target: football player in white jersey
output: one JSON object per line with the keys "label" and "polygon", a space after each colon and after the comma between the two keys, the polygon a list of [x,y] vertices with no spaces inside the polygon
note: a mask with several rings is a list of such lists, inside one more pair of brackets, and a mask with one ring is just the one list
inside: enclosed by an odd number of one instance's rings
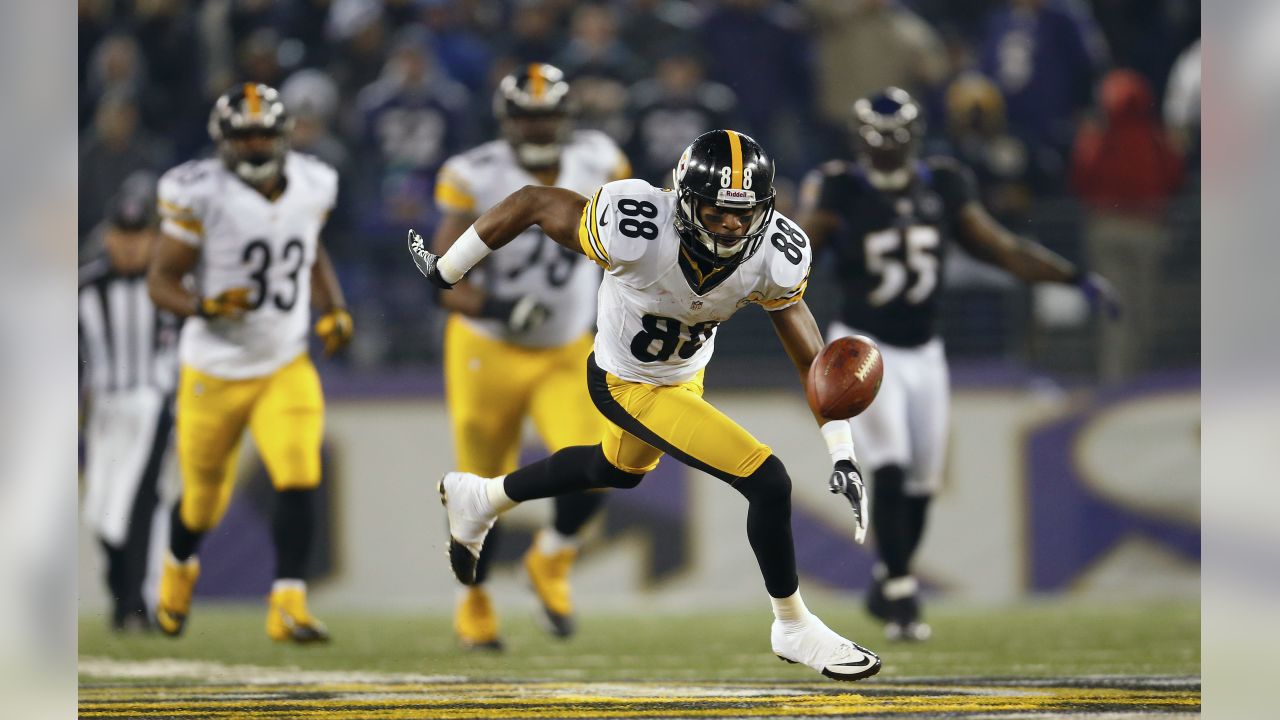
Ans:
{"label": "football player in white jersey", "polygon": [[[481,215],[442,257],[428,251],[421,237],[410,231],[409,244],[416,265],[437,287],[452,288],[475,264],[535,224],[566,249],[583,253],[606,270],[600,289],[594,352],[587,360],[587,390],[608,424],[599,443],[564,448],[545,459],[493,479],[456,471],[446,474],[438,486],[449,516],[451,565],[460,582],[472,584],[485,538],[497,515],[527,500],[595,488],[634,488],[665,453],[728,483],[748,500],[747,533],[773,606],[772,649],[781,659],[804,664],[836,680],[858,680],[878,673],[881,661],[874,653],[833,632],[806,608],[800,596],[790,521],[791,478],[769,448],[702,398],[704,368],[712,355],[717,326],[749,303],[764,307],[804,383],[809,367],[824,342],[803,297],[810,270],[810,242],[796,224],[774,211],[773,163],[754,140],[732,130],[716,130],[701,135],[684,151],[674,172],[674,191],[655,188],[637,179],[603,185],[589,198],[562,188],[526,186]],[[817,418],[832,456],[831,490],[847,497],[855,512],[855,541],[865,538],[867,507],[848,421]]]}
{"label": "football player in white jersey", "polygon": [[[497,476],[516,469],[523,421],[528,415],[549,452],[597,441],[605,425],[581,381],[581,369],[591,348],[600,269],[577,253],[562,248],[536,227],[526,230],[438,300],[451,314],[447,322],[444,349],[447,397],[457,469],[483,476]],[[536,62],[519,68],[499,82],[493,105],[504,136],[447,160],[436,183],[436,201],[444,217],[434,236],[433,251],[443,255],[481,214],[526,184],[553,185],[586,194],[608,181],[630,176],[627,158],[609,137],[596,130],[573,131],[569,89],[559,68]],[[569,573],[577,552],[576,534],[601,506],[603,492],[586,491],[557,496],[552,526],[542,529],[524,557],[524,566],[542,607],[546,626],[558,638],[573,632]],[[461,647],[501,649],[497,617],[482,584],[498,537],[494,534],[484,548],[475,584],[461,588],[453,624]]]}
{"label": "football player in white jersey", "polygon": [[196,551],[201,538],[221,520],[233,488],[237,450],[245,427],[249,428],[278,495],[273,526],[277,565],[266,625],[268,636],[277,641],[310,642],[328,640],[327,630],[307,610],[304,570],[309,556],[314,516],[314,492],[319,483],[324,396],[306,347],[311,304],[323,313],[315,327],[330,354],[349,341],[354,326],[319,234],[336,199],[338,176],[332,168],[315,158],[288,150],[290,120],[275,88],[247,82],[217,99],[208,127],[220,157],[187,162],[165,173],[158,187],[162,237],[149,269],[149,291],[157,305],[186,318],[179,341],[180,376],[176,412],[182,495],[171,521],[170,548],[160,582],[156,621],[162,631],[174,637],[184,630],[199,569]]}

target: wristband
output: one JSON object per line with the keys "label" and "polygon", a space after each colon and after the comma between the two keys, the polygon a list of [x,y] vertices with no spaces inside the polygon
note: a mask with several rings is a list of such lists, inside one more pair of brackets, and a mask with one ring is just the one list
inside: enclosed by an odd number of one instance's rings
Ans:
{"label": "wristband", "polygon": [[451,285],[457,283],[472,268],[492,252],[479,236],[474,225],[470,225],[442,257],[437,261],[436,268],[441,278]]}
{"label": "wristband", "polygon": [[856,462],[851,426],[848,420],[833,420],[821,425],[821,432],[828,448],[833,464],[842,460],[846,460]]}

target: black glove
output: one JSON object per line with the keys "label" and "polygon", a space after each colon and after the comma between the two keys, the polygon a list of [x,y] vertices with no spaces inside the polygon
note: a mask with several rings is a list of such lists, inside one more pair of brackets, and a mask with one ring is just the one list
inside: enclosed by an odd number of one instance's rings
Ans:
{"label": "black glove", "polygon": [[455,285],[444,280],[437,268],[439,257],[426,249],[425,242],[421,235],[411,228],[408,233],[408,248],[415,264],[419,270],[432,284],[441,289],[450,289]]}
{"label": "black glove", "polygon": [[855,513],[855,541],[861,545],[865,540],[869,518],[869,511],[866,492],[860,470],[854,461],[846,460],[836,461],[829,483],[830,491],[834,494],[843,494],[849,501]]}
{"label": "black glove", "polygon": [[513,333],[522,333],[533,329],[544,323],[551,315],[550,309],[530,294],[515,300],[498,299],[491,296],[485,299],[481,312],[481,316],[503,321]]}

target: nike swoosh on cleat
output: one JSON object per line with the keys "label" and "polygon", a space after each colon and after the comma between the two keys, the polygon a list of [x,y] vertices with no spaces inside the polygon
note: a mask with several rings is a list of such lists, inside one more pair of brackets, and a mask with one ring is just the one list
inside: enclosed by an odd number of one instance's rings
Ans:
{"label": "nike swoosh on cleat", "polygon": [[869,657],[865,657],[858,661],[834,664],[828,665],[832,667],[864,667],[870,665],[873,660]]}

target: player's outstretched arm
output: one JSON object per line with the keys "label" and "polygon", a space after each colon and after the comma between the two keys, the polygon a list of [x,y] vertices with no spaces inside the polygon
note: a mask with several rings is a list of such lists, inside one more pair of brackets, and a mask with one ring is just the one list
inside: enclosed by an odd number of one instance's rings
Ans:
{"label": "player's outstretched arm", "polygon": [[[851,429],[848,420],[829,420],[820,416],[811,408],[830,452],[833,468],[828,484],[831,493],[846,496],[855,514],[854,538],[859,545],[865,541],[869,520],[869,510],[866,491],[855,456]],[[785,308],[768,313],[775,329],[788,355],[795,365],[807,392],[809,379],[809,368],[824,346],[821,333],[806,303],[801,300]]]}
{"label": "player's outstretched arm", "polygon": [[1119,315],[1120,304],[1116,294],[1106,279],[1096,273],[1082,271],[1069,261],[1036,242],[1016,235],[999,223],[976,200],[965,204],[960,213],[958,238],[967,251],[975,257],[1001,268],[1027,282],[1054,282],[1078,286],[1092,305],[1101,309],[1113,318]]}
{"label": "player's outstretched arm", "polygon": [[442,288],[451,288],[473,267],[491,252],[502,247],[528,228],[538,224],[557,244],[582,254],[577,238],[577,226],[588,199],[572,191],[560,188],[528,185],[515,192],[481,215],[442,256],[428,251],[425,242],[414,230],[409,232],[409,249],[417,267],[434,284]]}
{"label": "player's outstretched arm", "polygon": [[[530,330],[546,321],[550,316],[550,309],[531,294],[520,297],[499,297],[463,278],[454,284],[451,292],[438,294],[437,299],[440,305],[447,310],[472,317],[488,318],[502,321],[514,332],[522,332]],[[445,255],[477,219],[469,213],[445,211],[441,222],[438,226],[432,241],[431,252],[439,257]]]}
{"label": "player's outstretched arm", "polygon": [[250,289],[242,287],[230,288],[216,296],[202,298],[184,287],[184,278],[194,270],[199,260],[199,248],[163,234],[148,267],[148,292],[153,302],[159,307],[169,311],[180,317],[188,317],[194,315],[211,318],[239,319],[251,306]]}

